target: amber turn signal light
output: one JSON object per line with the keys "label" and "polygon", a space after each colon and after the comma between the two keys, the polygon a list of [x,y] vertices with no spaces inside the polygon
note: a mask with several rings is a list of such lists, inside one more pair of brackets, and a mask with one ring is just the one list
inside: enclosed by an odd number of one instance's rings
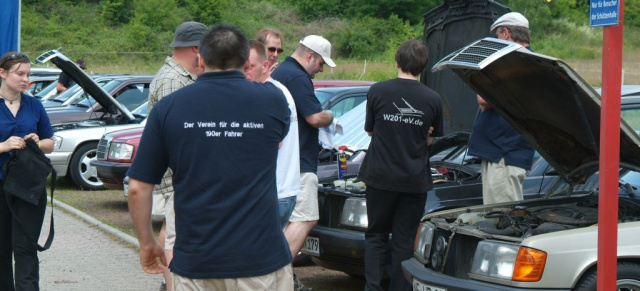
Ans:
{"label": "amber turn signal light", "polygon": [[535,282],[541,279],[545,266],[547,255],[545,252],[527,247],[520,247],[518,253],[515,263],[512,277],[512,281]]}

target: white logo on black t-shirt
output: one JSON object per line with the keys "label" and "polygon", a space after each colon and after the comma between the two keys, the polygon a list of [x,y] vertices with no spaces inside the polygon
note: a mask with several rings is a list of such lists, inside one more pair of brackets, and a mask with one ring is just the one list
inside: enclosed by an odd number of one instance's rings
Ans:
{"label": "white logo on black t-shirt", "polygon": [[410,116],[421,117],[425,114],[421,111],[416,109],[412,106],[403,98],[402,99],[404,102],[408,107],[403,108],[399,107],[393,101],[394,106],[398,109],[400,115],[403,116]]}

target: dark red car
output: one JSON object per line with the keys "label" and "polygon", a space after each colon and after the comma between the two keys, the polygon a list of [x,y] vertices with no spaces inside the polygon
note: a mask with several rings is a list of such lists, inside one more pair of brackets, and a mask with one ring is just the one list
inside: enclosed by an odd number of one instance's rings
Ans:
{"label": "dark red car", "polygon": [[98,177],[103,183],[105,188],[119,190],[123,189],[123,181],[136,153],[144,127],[135,128],[108,133],[104,135],[98,144],[96,160],[91,161],[91,166],[96,167]]}
{"label": "dark red car", "polygon": [[[98,177],[103,183],[105,188],[120,190],[125,189],[123,184],[126,173],[132,162],[142,134],[143,127],[108,133],[103,136],[98,145],[96,159],[89,163],[96,168]],[[335,113],[341,115],[348,110],[353,108],[361,102],[366,100],[366,94],[370,85],[376,83],[371,81],[335,80],[313,80],[315,89],[322,88],[326,88],[320,90],[326,100],[320,100],[327,109],[336,109]],[[330,89],[324,87],[336,87]]]}

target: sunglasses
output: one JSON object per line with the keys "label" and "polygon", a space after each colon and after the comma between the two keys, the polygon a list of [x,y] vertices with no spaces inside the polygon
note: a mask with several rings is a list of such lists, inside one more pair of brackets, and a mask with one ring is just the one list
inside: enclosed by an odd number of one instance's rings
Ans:
{"label": "sunglasses", "polygon": [[25,59],[28,61],[30,61],[29,57],[25,54],[21,53],[17,53],[11,55],[5,60],[0,64],[0,68],[2,68],[7,62],[19,59]]}
{"label": "sunglasses", "polygon": [[281,52],[282,54],[284,50],[281,48],[271,47],[266,48],[271,52],[272,52],[272,53],[277,51],[277,52],[281,54]]}

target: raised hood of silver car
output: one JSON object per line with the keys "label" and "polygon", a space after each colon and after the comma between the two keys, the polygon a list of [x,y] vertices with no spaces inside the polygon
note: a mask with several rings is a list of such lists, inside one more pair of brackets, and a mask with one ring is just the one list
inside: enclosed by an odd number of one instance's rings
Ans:
{"label": "raised hood of silver car", "polygon": [[50,61],[63,71],[88,93],[104,108],[109,109],[115,107],[127,118],[127,121],[134,120],[134,117],[129,110],[118,102],[81,69],[76,64],[61,53],[56,50],[51,50],[40,55],[35,61],[35,63],[43,63]]}
{"label": "raised hood of silver car", "polygon": [[[486,38],[474,42],[444,58],[433,67],[433,71],[448,69],[453,70],[523,135],[566,181],[573,184],[582,182],[589,175],[596,171],[599,157],[600,139],[600,115],[601,111],[599,94],[562,60],[532,52],[518,44],[493,38]],[[640,138],[623,120],[621,126],[620,153],[621,161],[640,168]]]}

